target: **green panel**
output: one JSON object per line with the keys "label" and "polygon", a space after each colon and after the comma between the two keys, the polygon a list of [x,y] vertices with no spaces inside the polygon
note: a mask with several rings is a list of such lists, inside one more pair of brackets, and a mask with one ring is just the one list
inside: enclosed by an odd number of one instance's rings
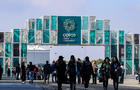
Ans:
{"label": "green panel", "polygon": [[56,30],[57,24],[57,16],[51,16],[51,30]]}
{"label": "green panel", "polygon": [[101,31],[96,31],[96,44],[103,44],[103,32]]}
{"label": "green panel", "polygon": [[96,31],[92,30],[90,32],[90,44],[95,44],[95,32]]}
{"label": "green panel", "polygon": [[82,19],[82,30],[88,30],[88,16],[83,16]]}
{"label": "green panel", "polygon": [[20,42],[20,29],[14,29],[14,30],[13,34],[14,32],[13,36],[14,42]]}
{"label": "green panel", "polygon": [[88,31],[87,33],[86,31],[82,33],[82,44],[88,44]]}
{"label": "green panel", "polygon": [[27,57],[27,44],[26,43],[22,43],[21,46],[21,57]]}
{"label": "green panel", "polygon": [[5,57],[11,57],[11,43],[5,43]]}
{"label": "green panel", "polygon": [[126,45],[126,59],[132,59],[132,45]]}
{"label": "green panel", "polygon": [[19,62],[19,58],[15,57],[13,59],[13,67],[14,67],[18,66]]}
{"label": "green panel", "polygon": [[119,44],[124,44],[124,31],[119,31]]}
{"label": "green panel", "polygon": [[36,19],[36,30],[42,30],[42,19]]}
{"label": "green panel", "polygon": [[113,56],[117,57],[117,45],[111,45],[111,57],[115,57]]}
{"label": "green panel", "polygon": [[106,44],[110,44],[110,31],[104,31],[104,43]]}
{"label": "green panel", "polygon": [[3,68],[3,57],[0,57],[0,64]]}
{"label": "green panel", "polygon": [[134,59],[134,65],[135,71],[138,71],[139,67],[139,59]]}
{"label": "green panel", "polygon": [[111,43],[112,45],[116,45],[117,43],[117,32],[116,31],[112,31],[111,34]]}
{"label": "green panel", "polygon": [[110,50],[110,46],[105,46],[105,57],[109,57],[110,59],[110,53],[111,55]]}
{"label": "green panel", "polygon": [[126,60],[126,74],[132,74],[132,60]]}
{"label": "green panel", "polygon": [[46,19],[46,29],[49,29],[49,19]]}
{"label": "green panel", "polygon": [[43,43],[49,43],[50,39],[49,41],[49,35],[50,37],[49,32],[49,30],[43,30]]}
{"label": "green panel", "polygon": [[29,30],[28,35],[28,43],[35,43],[35,37],[34,30]]}
{"label": "green panel", "polygon": [[96,30],[103,30],[103,20],[96,20]]}

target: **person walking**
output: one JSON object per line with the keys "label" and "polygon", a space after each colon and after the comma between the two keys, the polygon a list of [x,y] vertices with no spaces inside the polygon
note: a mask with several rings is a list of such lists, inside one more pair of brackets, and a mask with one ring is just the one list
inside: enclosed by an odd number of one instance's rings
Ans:
{"label": "person walking", "polygon": [[93,69],[92,80],[93,78],[93,84],[97,84],[97,75],[98,67],[96,63],[96,61],[93,61],[92,65]]}
{"label": "person walking", "polygon": [[28,68],[29,72],[29,81],[30,79],[29,83],[33,83],[34,77],[34,65],[33,67],[32,62],[29,62]]}
{"label": "person walking", "polygon": [[110,59],[107,57],[106,57],[101,66],[100,70],[101,74],[100,72],[103,82],[103,86],[104,90],[107,90],[108,84],[108,80],[110,76],[110,72],[111,68]]}
{"label": "person walking", "polygon": [[76,84],[75,86],[76,82],[76,73],[77,69],[76,71],[77,67],[77,64],[74,56],[73,54],[70,58],[70,60],[68,64],[68,68],[67,72],[69,76],[70,82],[70,88],[71,90],[75,90]]}
{"label": "person walking", "polygon": [[84,85],[85,89],[87,89],[89,85],[89,81],[93,72],[92,65],[90,61],[89,62],[89,57],[87,56],[86,55],[85,60],[83,63],[82,69],[82,73],[84,80]]}
{"label": "person walking", "polygon": [[55,61],[53,61],[51,66],[52,70],[52,81],[53,83],[56,82],[56,72]]}
{"label": "person walking", "polygon": [[113,59],[111,65],[111,76],[113,80],[113,82],[114,90],[118,90],[118,83],[119,85],[118,81],[120,73],[120,64],[117,57],[113,57]]}
{"label": "person walking", "polygon": [[0,81],[2,79],[3,69],[0,63]]}
{"label": "person walking", "polygon": [[20,64],[18,62],[18,65],[16,67],[16,79],[19,80],[20,70]]}
{"label": "person walking", "polygon": [[124,77],[125,69],[124,71],[123,61],[120,65],[121,74],[120,78],[120,82],[118,83],[123,84],[124,82]]}
{"label": "person walking", "polygon": [[48,85],[49,83],[49,79],[51,71],[51,67],[48,61],[46,61],[46,64],[44,66],[44,82],[45,84],[47,79],[48,81]]}
{"label": "person walking", "polygon": [[26,63],[22,62],[21,69],[21,77],[22,83],[25,83],[26,79],[26,69],[25,64]]}
{"label": "person walking", "polygon": [[81,75],[82,65],[81,60],[82,59],[78,58],[77,65],[77,71],[78,83],[79,85],[81,82]]}
{"label": "person walking", "polygon": [[63,59],[64,57],[63,56],[59,56],[59,58],[56,62],[56,74],[57,78],[58,90],[62,90],[62,84],[65,80],[65,78],[66,74],[65,76],[66,70],[66,64]]}

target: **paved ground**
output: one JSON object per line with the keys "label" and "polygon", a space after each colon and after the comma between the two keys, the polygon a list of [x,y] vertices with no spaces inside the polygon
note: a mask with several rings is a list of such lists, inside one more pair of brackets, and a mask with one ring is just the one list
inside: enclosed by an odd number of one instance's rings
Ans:
{"label": "paved ground", "polygon": [[[44,84],[43,83],[42,79],[40,82],[39,80],[33,81],[36,83],[32,84],[28,83],[28,81],[24,84],[21,83],[20,80],[1,80],[0,83],[0,90],[57,90],[57,85],[56,83]],[[119,90],[140,90],[140,84],[137,83],[139,82],[134,79],[126,79],[124,83],[125,84],[120,84],[119,86]],[[102,83],[98,83],[97,85],[90,84],[89,87],[89,89],[87,90],[103,90]],[[77,84],[76,86],[77,90],[84,90],[84,85],[80,84],[81,85]],[[112,81],[111,79],[109,82],[109,85],[108,90],[113,90]],[[63,84],[63,90],[69,90],[69,84]]]}

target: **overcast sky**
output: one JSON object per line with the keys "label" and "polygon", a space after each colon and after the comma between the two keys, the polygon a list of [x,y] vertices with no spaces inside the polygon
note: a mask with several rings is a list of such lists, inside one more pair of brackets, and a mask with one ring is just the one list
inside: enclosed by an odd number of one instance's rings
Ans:
{"label": "overcast sky", "polygon": [[[99,19],[107,19],[111,20],[111,29],[113,30],[117,30],[122,29],[120,30],[125,30],[125,32],[138,33],[140,33],[139,27],[140,25],[140,0],[0,0],[0,30],[1,32],[8,31],[8,33],[11,29],[16,28],[24,28],[25,26],[25,20],[29,18],[34,18],[46,15],[60,15],[67,16],[65,15],[72,16],[76,15],[81,16],[82,15],[92,16],[96,16],[98,20]],[[88,51],[88,52],[92,53],[89,51]]]}

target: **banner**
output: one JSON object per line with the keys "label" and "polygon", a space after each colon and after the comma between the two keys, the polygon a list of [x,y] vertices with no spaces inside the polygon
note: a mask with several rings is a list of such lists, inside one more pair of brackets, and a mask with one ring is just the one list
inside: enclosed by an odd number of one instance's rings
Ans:
{"label": "banner", "polygon": [[59,16],[58,19],[58,44],[73,44],[74,45],[81,44],[81,17],[79,16]]}

